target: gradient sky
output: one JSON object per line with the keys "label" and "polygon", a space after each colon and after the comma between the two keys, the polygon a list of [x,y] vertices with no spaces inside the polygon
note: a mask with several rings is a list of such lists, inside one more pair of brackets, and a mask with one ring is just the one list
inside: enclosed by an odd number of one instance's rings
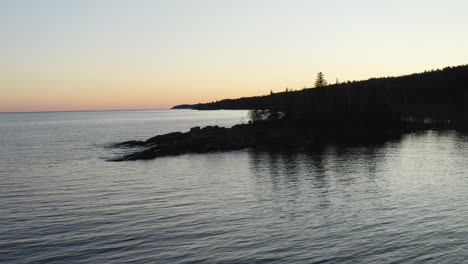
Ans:
{"label": "gradient sky", "polygon": [[177,104],[205,102],[222,99],[267,94],[271,90],[278,92],[286,88],[299,89],[312,86],[317,72],[322,71],[329,82],[366,79],[372,77],[391,76],[468,63],[468,0],[398,0],[386,1],[364,0],[302,0],[168,0],[160,1],[126,0],[0,0],[0,112],[109,109],[150,109],[167,108]]}

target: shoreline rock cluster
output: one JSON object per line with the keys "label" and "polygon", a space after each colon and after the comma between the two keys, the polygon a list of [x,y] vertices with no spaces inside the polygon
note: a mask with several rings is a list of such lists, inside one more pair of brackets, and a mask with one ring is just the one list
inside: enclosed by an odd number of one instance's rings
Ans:
{"label": "shoreline rock cluster", "polygon": [[203,153],[212,151],[229,150],[236,150],[248,147],[251,143],[251,130],[245,125],[238,125],[231,128],[227,128],[216,126],[208,126],[203,128],[197,127],[190,128],[190,131],[184,133],[180,132],[174,132],[162,135],[158,135],[145,141],[128,141],[112,145],[115,147],[144,147],[144,149],[112,160],[110,161],[120,161],[143,160],[152,159],[164,156],[171,156],[188,153]]}
{"label": "shoreline rock cluster", "polygon": [[194,127],[187,132],[174,132],[153,137],[145,141],[127,141],[111,145],[117,148],[128,148],[139,147],[135,152],[111,159],[108,161],[124,161],[147,160],[165,156],[172,156],[191,153],[204,153],[216,151],[229,151],[250,148],[267,150],[280,148],[297,149],[313,149],[327,144],[342,143],[354,143],[381,142],[400,137],[404,134],[428,128],[426,127],[371,128],[335,128],[319,129],[301,126],[283,122],[261,122],[236,125],[230,128],[216,126]]}

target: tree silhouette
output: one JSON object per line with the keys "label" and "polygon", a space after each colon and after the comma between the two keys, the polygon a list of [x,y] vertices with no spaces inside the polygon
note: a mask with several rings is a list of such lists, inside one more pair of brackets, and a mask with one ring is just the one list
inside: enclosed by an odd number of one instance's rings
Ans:
{"label": "tree silhouette", "polygon": [[317,75],[316,80],[314,84],[315,84],[315,87],[323,87],[327,85],[327,81],[324,78],[324,74],[321,72],[320,71]]}
{"label": "tree silhouette", "polygon": [[[436,123],[448,122],[453,125],[468,131],[468,65],[429,71],[395,77],[372,78],[368,80],[358,81],[345,81],[332,85],[326,85],[323,73],[319,73],[315,84],[317,88],[294,91],[288,93],[280,92],[267,96],[244,97],[237,99],[227,99],[208,104],[200,104],[194,107],[200,110],[227,109],[255,109],[275,111],[284,115],[281,122],[292,120],[298,124],[317,127],[350,126],[374,127],[393,126],[397,128],[404,123],[420,123],[428,121]],[[276,119],[276,115],[268,112],[259,112],[254,118],[268,121]]]}

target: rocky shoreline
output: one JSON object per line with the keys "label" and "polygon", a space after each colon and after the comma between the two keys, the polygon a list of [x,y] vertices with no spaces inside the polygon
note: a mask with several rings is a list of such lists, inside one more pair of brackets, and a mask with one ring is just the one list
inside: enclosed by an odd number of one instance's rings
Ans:
{"label": "rocky shoreline", "polygon": [[262,122],[236,125],[230,128],[216,126],[194,127],[187,132],[174,132],[153,137],[145,141],[128,141],[114,144],[110,147],[127,148],[140,147],[135,152],[111,159],[108,161],[123,161],[146,160],[166,156],[172,156],[191,153],[205,153],[215,151],[229,151],[249,148],[266,150],[282,148],[295,149],[313,149],[328,144],[353,143],[381,142],[400,137],[404,134],[428,128],[421,126],[390,128],[330,128],[318,130],[314,128],[301,126],[283,122]]}
{"label": "rocky shoreline", "polygon": [[248,139],[251,139],[250,130],[244,125],[238,125],[231,128],[227,128],[215,126],[208,126],[203,128],[197,127],[191,128],[187,133],[175,132],[162,135],[158,135],[145,141],[128,141],[112,145],[115,147],[144,147],[144,149],[124,156],[113,159],[110,161],[119,161],[142,160],[152,159],[164,156],[171,156],[188,153],[201,153],[213,151],[242,149],[248,147],[252,142]]}

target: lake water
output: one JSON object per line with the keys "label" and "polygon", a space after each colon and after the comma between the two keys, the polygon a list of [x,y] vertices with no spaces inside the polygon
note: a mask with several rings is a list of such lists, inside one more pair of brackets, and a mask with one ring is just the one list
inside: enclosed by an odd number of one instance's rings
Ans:
{"label": "lake water", "polygon": [[361,146],[329,146],[313,152],[267,152],[247,150],[160,158],[155,160],[117,163],[104,161],[126,150],[106,148],[111,143],[136,139],[143,140],[155,135],[175,131],[185,131],[194,126],[217,125],[228,126],[247,121],[247,112],[241,111],[154,110],[148,111],[58,112],[52,113],[16,113],[0,114],[0,263],[439,263],[468,263],[468,136],[460,133],[432,131],[408,135],[382,144]]}

